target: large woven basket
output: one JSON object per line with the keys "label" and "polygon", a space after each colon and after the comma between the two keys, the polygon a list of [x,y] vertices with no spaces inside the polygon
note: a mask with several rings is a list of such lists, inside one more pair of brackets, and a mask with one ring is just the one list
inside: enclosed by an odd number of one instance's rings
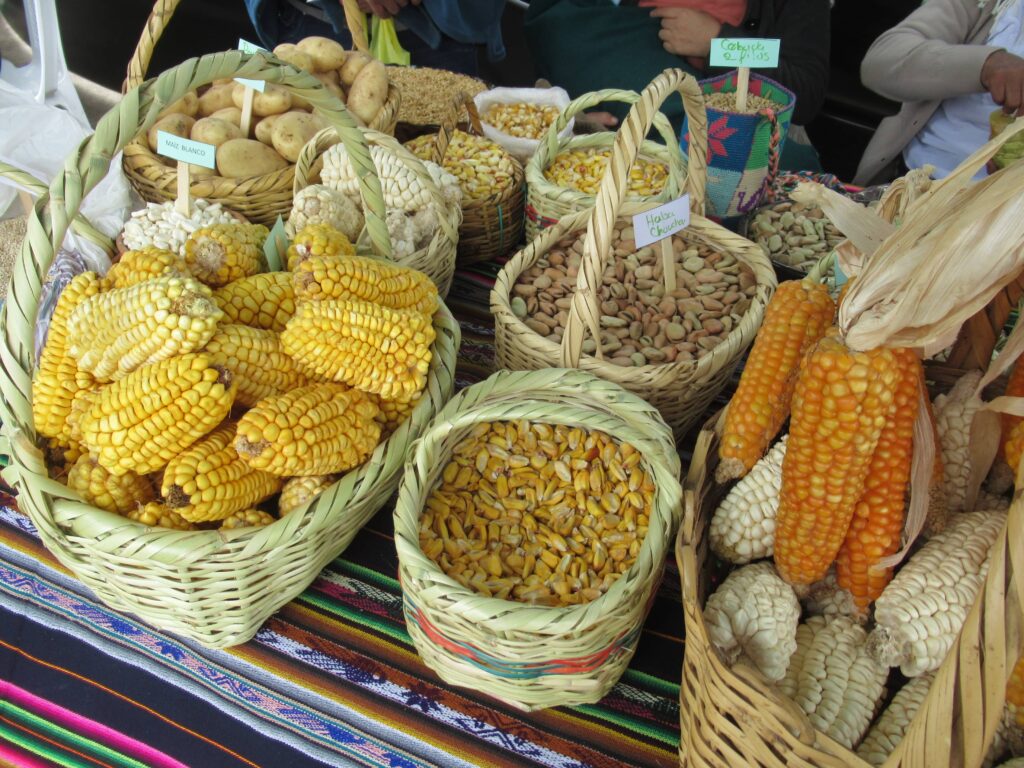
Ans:
{"label": "large woven basket", "polygon": [[[291,208],[294,166],[290,165],[273,173],[244,178],[230,178],[211,176],[193,178],[190,182],[191,196],[221,203],[224,207],[242,214],[250,221],[272,226],[279,215],[286,218]],[[145,201],[162,202],[175,199],[177,190],[177,170],[151,151],[143,137],[124,146],[123,170],[134,188]],[[157,0],[151,13],[129,65],[127,77],[123,86],[125,92],[140,85],[144,80],[155,47],[181,0]],[[387,100],[371,125],[374,129],[393,134],[397,118],[400,96],[394,85],[389,85]],[[346,0],[346,16],[350,25],[366,22],[362,13],[350,13],[348,6],[354,0]],[[333,98],[320,109],[335,111],[340,103]],[[358,47],[360,35],[353,31],[353,38]],[[284,64],[268,53],[268,58]],[[157,106],[158,111],[171,102]],[[238,74],[228,72],[226,78]],[[365,43],[365,29],[361,37]]]}
{"label": "large woven basket", "polygon": [[[584,111],[606,101],[618,101],[634,105],[640,96],[634,91],[608,89],[585,94],[570,102],[551,125],[525,168],[527,187],[526,218],[525,228],[527,241],[533,240],[541,230],[554,224],[560,219],[572,213],[587,210],[595,205],[595,195],[558,185],[545,177],[544,172],[561,152],[592,149],[605,150],[611,148],[617,134],[603,131],[564,138],[559,136],[572,119]],[[687,171],[686,162],[676,136],[667,118],[659,112],[654,116],[653,125],[665,144],[645,139],[639,146],[638,156],[646,160],[664,163],[670,171],[665,189],[658,195],[651,197],[627,196],[629,202],[665,202],[679,196],[683,191]]]}
{"label": "large woven basket", "polygon": [[[631,111],[616,138],[609,167],[592,210],[569,215],[547,229],[512,258],[500,272],[491,295],[491,309],[495,319],[497,355],[500,366],[516,370],[549,367],[578,367],[624,386],[656,405],[679,439],[696,424],[715,395],[723,387],[760,326],[764,310],[776,286],[775,274],[760,247],[704,218],[706,130],[703,103],[698,83],[680,70],[666,70],[647,87]],[[654,203],[622,205],[624,181],[657,109],[667,95],[677,90],[682,93],[689,118],[692,137],[686,191],[690,194],[691,222],[684,234],[716,250],[729,253],[752,268],[758,288],[746,313],[725,339],[701,359],[627,368],[581,353],[586,330],[596,338],[601,314],[596,287],[600,286],[606,260],[611,254],[611,236],[619,213],[631,214],[652,208]],[[517,279],[566,234],[587,228],[582,264],[561,345],[534,332],[511,309],[511,294]]]}
{"label": "large woven basket", "polygon": [[[686,640],[680,699],[680,765],[731,768],[735,766],[822,768],[867,768],[868,764],[848,749],[814,729],[800,708],[766,683],[754,669],[740,663],[730,668],[711,646],[702,610],[708,594],[709,563],[707,534],[712,516],[726,489],[713,480],[723,420],[721,412],[707,422],[699,436],[684,488],[685,514],[675,548],[682,582]],[[887,768],[902,766],[928,768],[981,765],[1003,711],[1006,683],[1020,653],[1020,630],[1024,617],[1020,579],[1024,571],[1024,497],[1018,496],[1011,507],[1006,526],[993,546],[988,573],[979,597],[967,617],[963,630],[939,670],[929,693],[902,740],[886,762]]]}
{"label": "large woven basket", "polygon": [[[409,445],[451,393],[459,329],[443,305],[433,319],[437,333],[426,392],[410,418],[357,469],[348,473],[306,507],[264,528],[190,532],[151,528],[85,504],[64,486],[50,479],[36,440],[31,408],[32,343],[41,283],[79,203],[108,171],[110,160],[127,140],[154,122],[156,105],[175,100],[194,87],[231,74],[263,78],[293,89],[317,106],[331,98],[311,75],[275,66],[265,60],[232,51],[187,61],[127,94],[121,104],[100,120],[95,133],[72,155],[30,214],[28,233],[17,262],[9,296],[0,313],[3,400],[1,406],[3,451],[12,463],[3,477],[18,491],[19,507],[31,517],[48,549],[105,602],[116,609],[133,613],[154,625],[215,648],[245,642],[274,611],[305,589],[322,567],[344,549],[358,531],[395,490]],[[360,130],[344,111],[326,112],[360,171],[360,189],[366,204],[367,228],[381,251],[389,250],[380,187]]]}
{"label": "large woven basket", "polygon": [[[378,145],[388,150],[387,161],[404,166],[412,171],[421,185],[427,190],[437,211],[447,211],[448,217],[438,216],[439,226],[429,244],[408,256],[398,257],[389,252],[387,256],[398,263],[425,272],[437,286],[442,297],[446,297],[450,288],[455,268],[457,247],[462,216],[461,207],[447,205],[438,187],[421,161],[407,149],[390,136],[371,131],[363,131],[365,141],[371,145]],[[311,184],[318,182],[319,162],[324,152],[339,141],[339,134],[332,128],[327,128],[317,134],[302,150],[295,165],[294,188],[295,194]],[[356,245],[361,252],[365,247],[365,238],[361,236]],[[382,175],[388,172],[388,168],[376,168]]]}
{"label": "large woven basket", "polygon": [[[629,664],[662,572],[666,553],[680,510],[679,462],[670,430],[653,407],[617,386],[580,371],[546,370],[534,372],[501,372],[461,392],[439,414],[415,446],[402,481],[395,511],[395,534],[406,624],[423,661],[448,683],[473,689],[524,710],[597,702],[610,690]],[[427,498],[436,486],[455,446],[482,422],[521,419],[604,431],[640,450],[645,468],[655,479],[656,488],[649,529],[635,564],[602,596],[588,604],[560,608],[536,606],[479,595],[449,577],[419,549],[419,524]]]}

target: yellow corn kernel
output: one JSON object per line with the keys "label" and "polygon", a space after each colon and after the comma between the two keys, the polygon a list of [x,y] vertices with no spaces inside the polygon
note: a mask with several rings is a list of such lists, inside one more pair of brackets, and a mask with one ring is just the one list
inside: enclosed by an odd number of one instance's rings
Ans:
{"label": "yellow corn kernel", "polygon": [[256,274],[259,270],[263,244],[268,235],[268,229],[263,225],[243,223],[215,224],[201,228],[190,234],[184,245],[186,265],[193,275],[202,282],[213,287],[223,286],[235,280]]}
{"label": "yellow corn kernel", "polygon": [[481,119],[506,134],[520,138],[539,140],[544,136],[552,123],[558,118],[559,110],[556,106],[525,103],[499,103],[491,106],[481,115]]}
{"label": "yellow corn kernel", "polygon": [[415,399],[425,388],[435,333],[429,316],[409,310],[394,310],[364,301],[324,301],[320,302],[301,302],[281,338],[285,351],[295,359],[300,370],[312,377],[342,382],[385,399],[408,401]]}
{"label": "yellow corn kernel", "polygon": [[70,442],[55,438],[48,438],[43,446],[44,454],[50,477],[54,479],[62,479],[66,477],[79,458],[88,452],[75,440]]}
{"label": "yellow corn kernel", "polygon": [[374,420],[378,410],[376,405],[363,393],[338,384],[313,384],[260,402],[240,419],[234,444],[238,453],[251,467],[284,477],[291,476],[321,475],[346,471],[360,465],[379,443],[380,427]]}
{"label": "yellow corn kernel", "polygon": [[[610,150],[602,150],[590,148],[564,151],[559,153],[544,172],[545,178],[558,186],[570,188],[588,194],[596,194],[610,159]],[[664,190],[668,177],[668,167],[663,163],[638,158],[631,169],[627,190],[630,196],[651,196],[659,194]]]}
{"label": "yellow corn kernel", "polygon": [[196,526],[190,523],[174,511],[169,509],[163,504],[159,502],[150,502],[144,506],[140,506],[126,513],[127,518],[151,527],[159,527],[183,531],[197,530]]}
{"label": "yellow corn kernel", "polygon": [[295,300],[291,273],[278,271],[258,274],[236,280],[216,290],[213,295],[214,300],[225,315],[225,322],[242,324],[257,328],[279,332],[283,331],[288,320],[293,316],[295,309]]}
{"label": "yellow corn kernel", "polygon": [[220,326],[204,349],[214,362],[230,371],[238,383],[236,402],[250,408],[264,398],[280,394],[309,383],[282,347],[279,334],[273,331],[257,329],[238,324],[226,324]]}
{"label": "yellow corn kernel", "polygon": [[275,518],[270,514],[264,511],[257,509],[248,509],[234,513],[223,520],[219,526],[221,530],[234,529],[249,527],[255,527],[268,525],[275,522]]}
{"label": "yellow corn kernel", "polygon": [[311,256],[297,265],[293,277],[294,294],[297,300],[363,300],[394,309],[408,309],[432,315],[438,307],[438,293],[435,284],[423,272],[380,260],[358,256],[330,257]]}
{"label": "yellow corn kernel", "polygon": [[[457,129],[451,136],[443,161],[443,169],[457,178],[465,200],[481,200],[504,192],[514,181],[516,161],[499,145],[484,137],[472,135]],[[433,160],[436,141],[436,135],[428,134],[409,141],[406,145],[415,155],[425,160]]]}
{"label": "yellow corn kernel", "polygon": [[302,261],[312,256],[320,256],[327,257],[336,256],[355,255],[355,248],[345,235],[336,229],[326,224],[315,224],[307,226],[297,233],[287,251],[287,267],[289,271],[294,272]]}
{"label": "yellow corn kernel", "polygon": [[283,517],[308,503],[337,481],[337,475],[330,474],[316,476],[294,477],[289,479],[285,482],[281,492],[278,504],[278,516]]}
{"label": "yellow corn kernel", "polygon": [[101,289],[105,291],[115,289],[129,287],[153,278],[168,275],[183,277],[189,276],[189,271],[185,261],[178,253],[153,246],[147,246],[141,249],[124,252],[116,263],[112,265],[101,282]]}
{"label": "yellow corn kernel", "polygon": [[374,395],[369,395],[380,409],[376,419],[382,429],[382,440],[390,435],[401,426],[412,413],[420,401],[421,397],[417,397],[409,402],[405,402],[382,399]]}
{"label": "yellow corn kernel", "polygon": [[199,438],[213,430],[229,413],[237,387],[229,371],[213,364],[210,356],[203,354],[187,354],[142,367],[114,383],[101,389],[80,421],[82,443],[98,463],[117,476],[132,471],[141,474],[157,471],[168,464]]}
{"label": "yellow corn kernel", "polygon": [[67,484],[70,489],[79,493],[86,502],[104,510],[120,514],[124,514],[155,499],[154,489],[146,478],[131,471],[116,477],[87,456],[82,455],[68,473]]}

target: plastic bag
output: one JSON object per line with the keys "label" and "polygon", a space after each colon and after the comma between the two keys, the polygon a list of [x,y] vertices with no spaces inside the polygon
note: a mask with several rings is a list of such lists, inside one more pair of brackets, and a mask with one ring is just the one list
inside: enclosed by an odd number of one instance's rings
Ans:
{"label": "plastic bag", "polygon": [[[500,145],[516,159],[525,164],[539,147],[540,141],[512,136],[499,130],[486,122],[486,113],[488,108],[495,104],[526,103],[544,106],[556,106],[561,112],[570,102],[570,97],[564,89],[557,87],[543,89],[539,88],[497,88],[481,92],[474,97],[474,102],[481,117],[481,121],[485,136]],[[575,119],[571,119],[559,135],[562,139],[572,136]]]}

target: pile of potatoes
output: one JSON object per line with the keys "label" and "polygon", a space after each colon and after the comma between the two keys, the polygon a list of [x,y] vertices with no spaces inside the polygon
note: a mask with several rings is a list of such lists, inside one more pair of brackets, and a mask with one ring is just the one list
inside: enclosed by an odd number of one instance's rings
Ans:
{"label": "pile of potatoes", "polygon": [[[326,123],[310,111],[310,104],[280,86],[268,82],[264,92],[254,92],[250,136],[244,135],[240,126],[245,87],[231,79],[216,81],[197,92],[190,92],[163,111],[146,136],[149,147],[155,154],[157,146],[157,132],[161,130],[182,137],[214,145],[216,149],[216,170],[195,165],[189,166],[194,177],[217,175],[232,178],[265,175],[282,169],[295,162],[303,147]],[[357,120],[370,125],[386,101],[388,89],[386,69],[382,63],[361,52],[348,52],[336,41],[322,37],[308,37],[295,44],[281,44],[274,49],[274,54],[297,68],[310,72],[344,103]]]}

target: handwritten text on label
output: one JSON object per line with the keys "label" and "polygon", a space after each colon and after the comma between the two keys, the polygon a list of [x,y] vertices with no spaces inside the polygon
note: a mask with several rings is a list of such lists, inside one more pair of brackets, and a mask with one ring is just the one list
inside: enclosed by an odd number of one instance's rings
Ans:
{"label": "handwritten text on label", "polygon": [[688,226],[690,222],[690,204],[689,195],[684,195],[665,204],[633,216],[636,246],[640,248],[654,243],[680,231]]}
{"label": "handwritten text on label", "polygon": [[710,65],[716,67],[774,68],[778,66],[780,50],[780,39],[746,39],[716,38],[711,41]]}

